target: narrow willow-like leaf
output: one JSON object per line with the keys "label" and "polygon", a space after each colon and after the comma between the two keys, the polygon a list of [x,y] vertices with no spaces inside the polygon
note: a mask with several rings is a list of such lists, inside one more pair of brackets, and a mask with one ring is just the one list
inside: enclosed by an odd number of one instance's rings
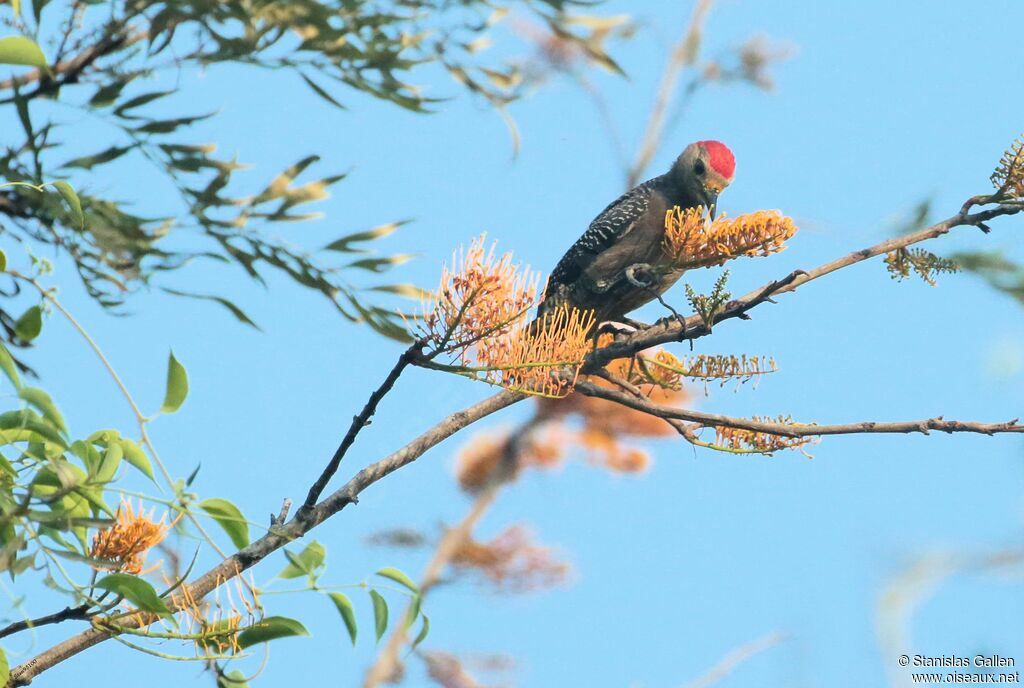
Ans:
{"label": "narrow willow-like leaf", "polygon": [[310,635],[307,629],[297,620],[281,616],[271,616],[265,618],[238,634],[237,641],[240,649],[245,649],[254,645],[284,637],[305,636]]}
{"label": "narrow willow-like leaf", "polygon": [[172,413],[178,410],[187,397],[188,391],[188,380],[186,370],[171,351],[168,361],[167,380],[165,396],[161,411],[165,413]]}
{"label": "narrow willow-like leaf", "polygon": [[261,331],[261,329],[244,311],[231,301],[220,296],[187,292],[165,287],[161,289],[167,293],[177,296],[201,300],[211,301],[219,304],[231,312],[233,316],[241,322]]}
{"label": "narrow willow-like leaf", "polygon": [[389,612],[386,600],[378,593],[374,590],[370,590],[369,594],[371,598],[374,612],[376,641],[379,641],[387,629]]}
{"label": "narrow willow-like leaf", "polygon": [[306,83],[315,93],[326,101],[338,108],[344,110],[348,109],[344,105],[339,102],[325,90],[306,75],[300,73],[301,77]]}
{"label": "narrow willow-like leaf", "polygon": [[227,500],[214,498],[204,500],[198,504],[199,508],[209,514],[221,527],[229,537],[234,545],[240,549],[247,546],[250,542],[248,525],[241,511],[233,504]]}
{"label": "narrow willow-like leaf", "polygon": [[344,236],[327,245],[324,249],[341,252],[351,252],[356,251],[350,244],[363,242],[380,238],[390,235],[400,227],[410,221],[408,220],[407,220],[377,226],[370,229]]}
{"label": "narrow willow-like leaf", "polygon": [[353,606],[349,598],[342,593],[336,592],[330,592],[329,596],[333,602],[342,618],[353,645],[355,646],[357,638],[357,624]]}

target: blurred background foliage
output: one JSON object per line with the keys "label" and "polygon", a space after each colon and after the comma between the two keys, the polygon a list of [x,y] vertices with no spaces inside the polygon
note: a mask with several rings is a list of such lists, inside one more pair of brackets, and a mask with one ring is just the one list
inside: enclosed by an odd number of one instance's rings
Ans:
{"label": "blurred background foliage", "polygon": [[[495,28],[514,8],[556,37],[561,48],[618,71],[603,42],[623,21],[568,13],[573,4],[562,0],[403,0],[395,2],[330,1],[34,2],[18,3],[1,14],[8,33],[29,37],[42,49],[41,64],[0,81],[0,100],[19,130],[6,129],[0,153],[0,180],[34,183],[67,178],[78,191],[85,222],[76,222],[59,199],[18,186],[0,189],[0,215],[4,232],[34,247],[47,246],[70,255],[89,294],[105,307],[121,312],[131,293],[146,285],[175,295],[216,301],[244,323],[256,325],[238,306],[219,295],[194,293],[179,272],[195,259],[237,266],[256,281],[266,269],[279,271],[301,286],[324,294],[344,318],[366,322],[388,337],[406,338],[391,306],[381,306],[367,291],[416,296],[418,291],[408,285],[376,283],[375,278],[409,257],[370,252],[368,242],[385,237],[402,224],[384,217],[380,226],[348,234],[315,251],[276,236],[282,225],[318,217],[310,207],[346,176],[337,170],[313,173],[320,156],[307,153],[252,195],[237,191],[236,177],[247,167],[239,160],[217,155],[215,144],[195,139],[189,126],[218,114],[189,105],[189,81],[200,71],[238,64],[256,85],[261,69],[293,73],[330,107],[351,108],[360,94],[418,113],[430,113],[445,99],[466,91],[500,111],[527,91],[522,65],[487,53]],[[157,169],[166,183],[152,192],[164,198],[167,211],[157,218],[132,211],[139,200],[118,191],[118,185],[103,177],[103,166],[126,156],[138,156]],[[68,119],[83,113],[108,125],[111,136],[95,143],[77,141]],[[426,69],[444,69],[456,82],[449,93],[428,95],[416,85],[417,74]],[[12,335],[15,317],[0,309],[10,343],[25,344]],[[157,90],[151,82],[163,74],[171,74],[176,86]],[[92,147],[85,155],[69,152]]]}

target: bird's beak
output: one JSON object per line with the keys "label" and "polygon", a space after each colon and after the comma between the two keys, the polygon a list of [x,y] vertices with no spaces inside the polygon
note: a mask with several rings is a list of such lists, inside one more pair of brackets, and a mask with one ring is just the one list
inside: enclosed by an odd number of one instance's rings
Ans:
{"label": "bird's beak", "polygon": [[714,220],[717,210],[717,202],[720,191],[712,188],[705,187],[705,198],[711,221]]}

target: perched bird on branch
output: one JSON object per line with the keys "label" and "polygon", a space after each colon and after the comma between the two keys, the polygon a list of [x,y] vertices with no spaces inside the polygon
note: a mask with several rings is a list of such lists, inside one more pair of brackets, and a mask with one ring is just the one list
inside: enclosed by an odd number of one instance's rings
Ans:
{"label": "perched bird on branch", "polygon": [[735,159],[729,148],[719,141],[709,140],[691,143],[676,160],[669,172],[644,182],[615,200],[592,221],[588,229],[560,260],[551,275],[539,311],[539,318],[564,305],[593,311],[598,323],[630,324],[627,314],[660,296],[678,280],[684,270],[673,266],[670,258],[663,248],[666,212],[674,206],[685,208],[704,207],[714,217],[718,195],[734,179]]}

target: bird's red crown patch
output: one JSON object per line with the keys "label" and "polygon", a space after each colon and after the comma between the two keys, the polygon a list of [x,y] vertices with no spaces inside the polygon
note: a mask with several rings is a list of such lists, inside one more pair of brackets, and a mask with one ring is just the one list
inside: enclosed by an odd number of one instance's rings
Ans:
{"label": "bird's red crown patch", "polygon": [[733,177],[735,169],[735,159],[733,154],[727,146],[719,141],[715,140],[706,140],[698,143],[708,152],[708,161],[712,169],[724,178],[729,180]]}

